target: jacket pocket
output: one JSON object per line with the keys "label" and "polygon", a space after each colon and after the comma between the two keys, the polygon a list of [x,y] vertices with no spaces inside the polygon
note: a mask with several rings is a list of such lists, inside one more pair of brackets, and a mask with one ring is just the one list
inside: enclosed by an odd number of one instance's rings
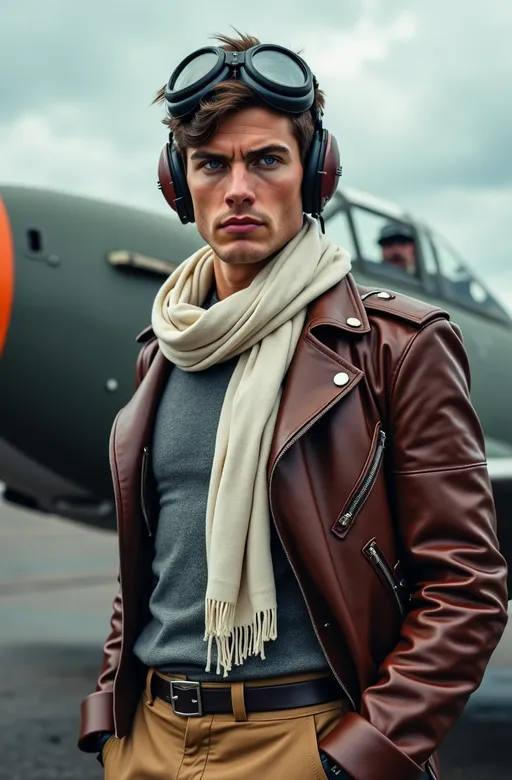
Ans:
{"label": "jacket pocket", "polygon": [[372,443],[370,454],[364,472],[354,493],[347,506],[336,520],[331,529],[336,536],[342,538],[347,534],[369,495],[378,475],[383,458],[385,447],[386,437],[386,433],[381,429],[379,424],[376,429]]}
{"label": "jacket pocket", "polygon": [[144,519],[149,537],[153,536],[152,535],[151,523],[147,505],[147,495],[146,488],[149,460],[149,448],[145,445],[143,452],[141,471],[140,492],[140,501],[142,514]]}
{"label": "jacket pocket", "polygon": [[402,617],[406,615],[409,596],[407,585],[403,578],[398,579],[395,573],[399,564],[393,569],[387,560],[382,550],[374,538],[363,547],[363,553],[374,569],[382,582],[393,597],[400,613]]}

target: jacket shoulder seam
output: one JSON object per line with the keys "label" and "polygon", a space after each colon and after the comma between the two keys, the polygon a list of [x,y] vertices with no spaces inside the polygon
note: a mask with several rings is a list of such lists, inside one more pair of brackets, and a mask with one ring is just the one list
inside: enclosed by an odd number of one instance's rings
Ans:
{"label": "jacket shoulder seam", "polygon": [[434,325],[438,322],[447,319],[442,314],[442,310],[437,310],[440,312],[440,316],[430,320],[420,328],[413,331],[404,346],[392,375],[390,385],[390,397],[394,396],[393,395],[397,379],[404,362],[412,347],[416,339],[430,327]]}

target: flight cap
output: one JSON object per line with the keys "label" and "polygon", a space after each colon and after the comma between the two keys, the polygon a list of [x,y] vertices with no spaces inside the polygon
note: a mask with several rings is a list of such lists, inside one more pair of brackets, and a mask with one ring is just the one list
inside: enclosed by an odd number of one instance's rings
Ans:
{"label": "flight cap", "polygon": [[391,222],[385,225],[384,225],[380,232],[378,243],[381,244],[390,239],[395,238],[403,238],[411,241],[415,241],[415,233],[411,226],[398,222]]}

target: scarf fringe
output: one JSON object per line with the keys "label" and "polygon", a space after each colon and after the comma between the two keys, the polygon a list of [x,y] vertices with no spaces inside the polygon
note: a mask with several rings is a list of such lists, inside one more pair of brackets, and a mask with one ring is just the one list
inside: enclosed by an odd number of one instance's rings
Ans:
{"label": "scarf fringe", "polygon": [[216,672],[219,676],[223,668],[223,677],[227,677],[233,666],[240,666],[250,656],[258,656],[265,661],[265,643],[277,639],[277,608],[271,608],[255,613],[252,625],[233,626],[236,605],[224,602],[208,599],[206,603],[206,628],[204,640],[208,642],[206,671],[211,672],[213,641],[215,640],[217,652],[217,663]]}

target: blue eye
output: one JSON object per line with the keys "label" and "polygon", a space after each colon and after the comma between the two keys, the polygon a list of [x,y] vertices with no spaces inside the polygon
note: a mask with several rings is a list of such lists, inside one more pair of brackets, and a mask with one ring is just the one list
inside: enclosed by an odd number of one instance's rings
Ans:
{"label": "blue eye", "polygon": [[[204,167],[208,170],[214,171],[219,170],[219,169],[222,164],[222,162],[218,160],[210,160],[205,163]],[[207,166],[212,166],[210,167]]]}
{"label": "blue eye", "polygon": [[265,162],[265,166],[269,166],[273,165],[278,162],[277,158],[271,155],[267,155],[260,159]]}

